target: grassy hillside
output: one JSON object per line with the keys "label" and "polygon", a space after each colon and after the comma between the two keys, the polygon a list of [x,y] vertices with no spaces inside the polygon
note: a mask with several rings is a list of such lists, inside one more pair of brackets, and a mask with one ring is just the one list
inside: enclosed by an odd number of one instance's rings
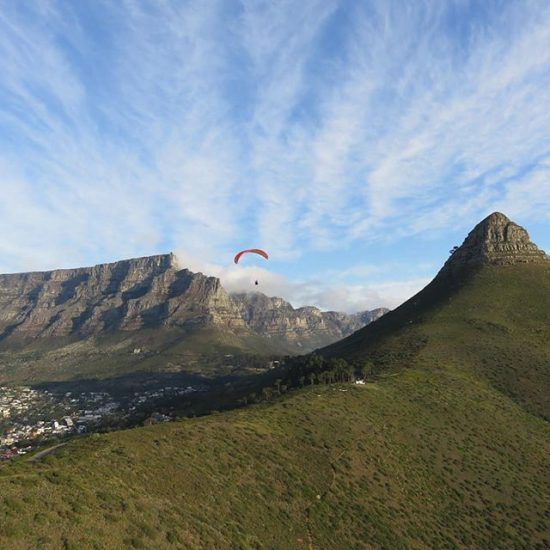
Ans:
{"label": "grassy hillside", "polygon": [[543,264],[504,266],[486,266],[462,280],[458,286],[444,278],[435,280],[417,295],[376,322],[322,351],[326,355],[356,359],[367,358],[373,360],[379,369],[408,367],[418,359],[434,366],[442,362],[462,370],[468,368],[533,412],[550,419],[550,262]]}
{"label": "grassy hillside", "polygon": [[79,439],[34,464],[27,459],[0,466],[0,547],[5,548],[176,548],[445,548],[545,548],[549,547],[550,452],[548,371],[550,364],[550,291],[548,266],[485,267],[457,288],[436,284],[384,319],[325,352],[374,361],[379,376],[365,387],[348,384],[316,385],[286,394],[274,402],[195,419]]}
{"label": "grassy hillside", "polygon": [[309,548],[362,547],[369,545],[388,548],[461,546],[520,547],[545,547],[549,524],[545,512],[548,496],[550,439],[545,421],[532,416],[473,373],[442,364],[436,367],[419,366],[363,387],[347,385],[314,386],[287,396],[278,402],[212,416],[88,438],[74,442],[39,463],[16,463],[0,467],[0,539],[3,548],[70,548],[132,547]]}
{"label": "grassy hillside", "polygon": [[[144,329],[136,333],[115,333],[101,338],[75,341],[38,341],[19,350],[0,350],[0,383],[31,384],[75,380],[114,378],[134,373],[184,373],[209,377],[230,374],[231,370],[224,367],[226,354],[238,355],[249,354],[267,355],[287,350],[276,345],[270,348],[270,343],[258,336],[248,334],[240,336],[230,332],[206,328],[187,333],[181,329]],[[132,352],[137,348],[143,352],[137,355]]]}

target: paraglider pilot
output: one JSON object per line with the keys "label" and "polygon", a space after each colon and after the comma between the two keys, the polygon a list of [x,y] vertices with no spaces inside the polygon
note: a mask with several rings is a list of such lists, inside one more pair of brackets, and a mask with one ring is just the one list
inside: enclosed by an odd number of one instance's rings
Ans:
{"label": "paraglider pilot", "polygon": [[[263,250],[259,249],[248,249],[240,252],[235,255],[234,260],[234,264],[238,264],[240,259],[244,254],[251,253],[257,254],[263,257],[267,260],[269,257],[267,253]],[[254,284],[258,287],[258,280],[256,280]]]}

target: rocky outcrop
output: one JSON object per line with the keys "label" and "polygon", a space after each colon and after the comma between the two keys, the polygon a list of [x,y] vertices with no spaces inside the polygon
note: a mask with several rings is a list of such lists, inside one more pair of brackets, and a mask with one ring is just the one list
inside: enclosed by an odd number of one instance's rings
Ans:
{"label": "rocky outcrop", "polygon": [[509,265],[527,263],[537,263],[549,261],[549,257],[532,242],[526,230],[510,220],[503,213],[495,212],[483,220],[470,232],[461,246],[455,249],[441,270],[440,274],[455,273],[462,270],[487,264],[498,265]]}
{"label": "rocky outcrop", "polygon": [[145,328],[176,327],[194,328],[213,326],[236,333],[260,335],[302,349],[311,349],[318,345],[325,345],[351,333],[385,312],[380,310],[352,315],[332,312],[325,313],[313,307],[295,309],[281,298],[270,298],[259,293],[230,296],[217,278],[178,268],[175,257],[169,254],[126,260],[92,267],[42,272],[0,275],[0,344],[43,338],[69,337],[82,338],[117,331],[138,331]]}
{"label": "rocky outcrop", "polygon": [[323,312],[315,307],[309,307],[294,308],[291,304],[280,298],[266,296],[260,293],[232,294],[233,299],[240,307],[242,317],[250,328],[255,332],[271,338],[281,339],[296,345],[311,348],[328,341],[335,341],[349,335],[362,327],[378,318],[389,310],[382,308],[350,315],[338,312]]}

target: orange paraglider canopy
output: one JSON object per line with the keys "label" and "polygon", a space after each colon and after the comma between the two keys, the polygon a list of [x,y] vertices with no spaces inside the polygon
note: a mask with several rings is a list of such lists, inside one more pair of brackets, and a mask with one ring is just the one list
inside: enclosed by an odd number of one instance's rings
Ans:
{"label": "orange paraglider canopy", "polygon": [[268,254],[264,251],[260,249],[249,249],[238,252],[234,258],[234,263],[236,264],[238,263],[240,259],[244,254],[251,253],[257,254],[263,257],[267,260],[269,258]]}

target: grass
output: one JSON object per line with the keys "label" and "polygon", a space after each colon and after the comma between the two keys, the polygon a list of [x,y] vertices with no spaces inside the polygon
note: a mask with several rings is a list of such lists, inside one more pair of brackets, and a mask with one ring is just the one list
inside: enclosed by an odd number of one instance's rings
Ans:
{"label": "grass", "polygon": [[435,293],[414,311],[410,304],[383,323],[340,344],[347,357],[368,357],[376,361],[379,374],[375,382],[362,386],[348,384],[316,385],[286,394],[277,401],[199,418],[77,439],[37,463],[18,461],[0,466],[0,547],[5,548],[311,548],[547,548],[550,544],[548,507],[550,482],[547,383],[549,344],[548,271],[527,266],[480,272],[457,291]]}
{"label": "grass", "polygon": [[[185,373],[207,378],[230,374],[230,369],[225,368],[224,355],[260,354],[267,356],[277,352],[277,346],[271,348],[264,339],[250,334],[237,335],[227,331],[205,328],[190,332],[179,329],[145,329],[135,333],[114,333],[100,338],[76,341],[61,340],[56,342],[39,340],[34,345],[19,349],[0,349],[0,384],[36,384],[54,382],[115,378],[127,375],[146,373]],[[144,353],[137,355],[132,353],[137,347]]]}
{"label": "grass", "polygon": [[80,548],[133,546],[138,547],[273,547],[284,548],[307,547],[310,535],[316,548],[353,547],[368,542],[376,547],[500,546],[533,547],[544,542],[548,525],[544,514],[549,472],[546,458],[550,449],[546,422],[529,414],[486,382],[443,365],[437,369],[417,367],[363,388],[349,385],[314,386],[287,396],[278,402],[212,416],[81,439],[36,464],[16,462],[0,469],[0,541],[8,548],[38,546],[57,548],[66,541]]}
{"label": "grass", "polygon": [[434,366],[443,360],[459,369],[468,368],[487,379],[493,385],[532,412],[550,419],[550,262],[544,264],[495,267],[488,266],[462,281],[461,286],[453,286],[447,280],[435,281],[401,307],[346,339],[324,350],[324,354],[349,358],[370,358],[383,368],[401,368],[409,366],[419,358]]}

